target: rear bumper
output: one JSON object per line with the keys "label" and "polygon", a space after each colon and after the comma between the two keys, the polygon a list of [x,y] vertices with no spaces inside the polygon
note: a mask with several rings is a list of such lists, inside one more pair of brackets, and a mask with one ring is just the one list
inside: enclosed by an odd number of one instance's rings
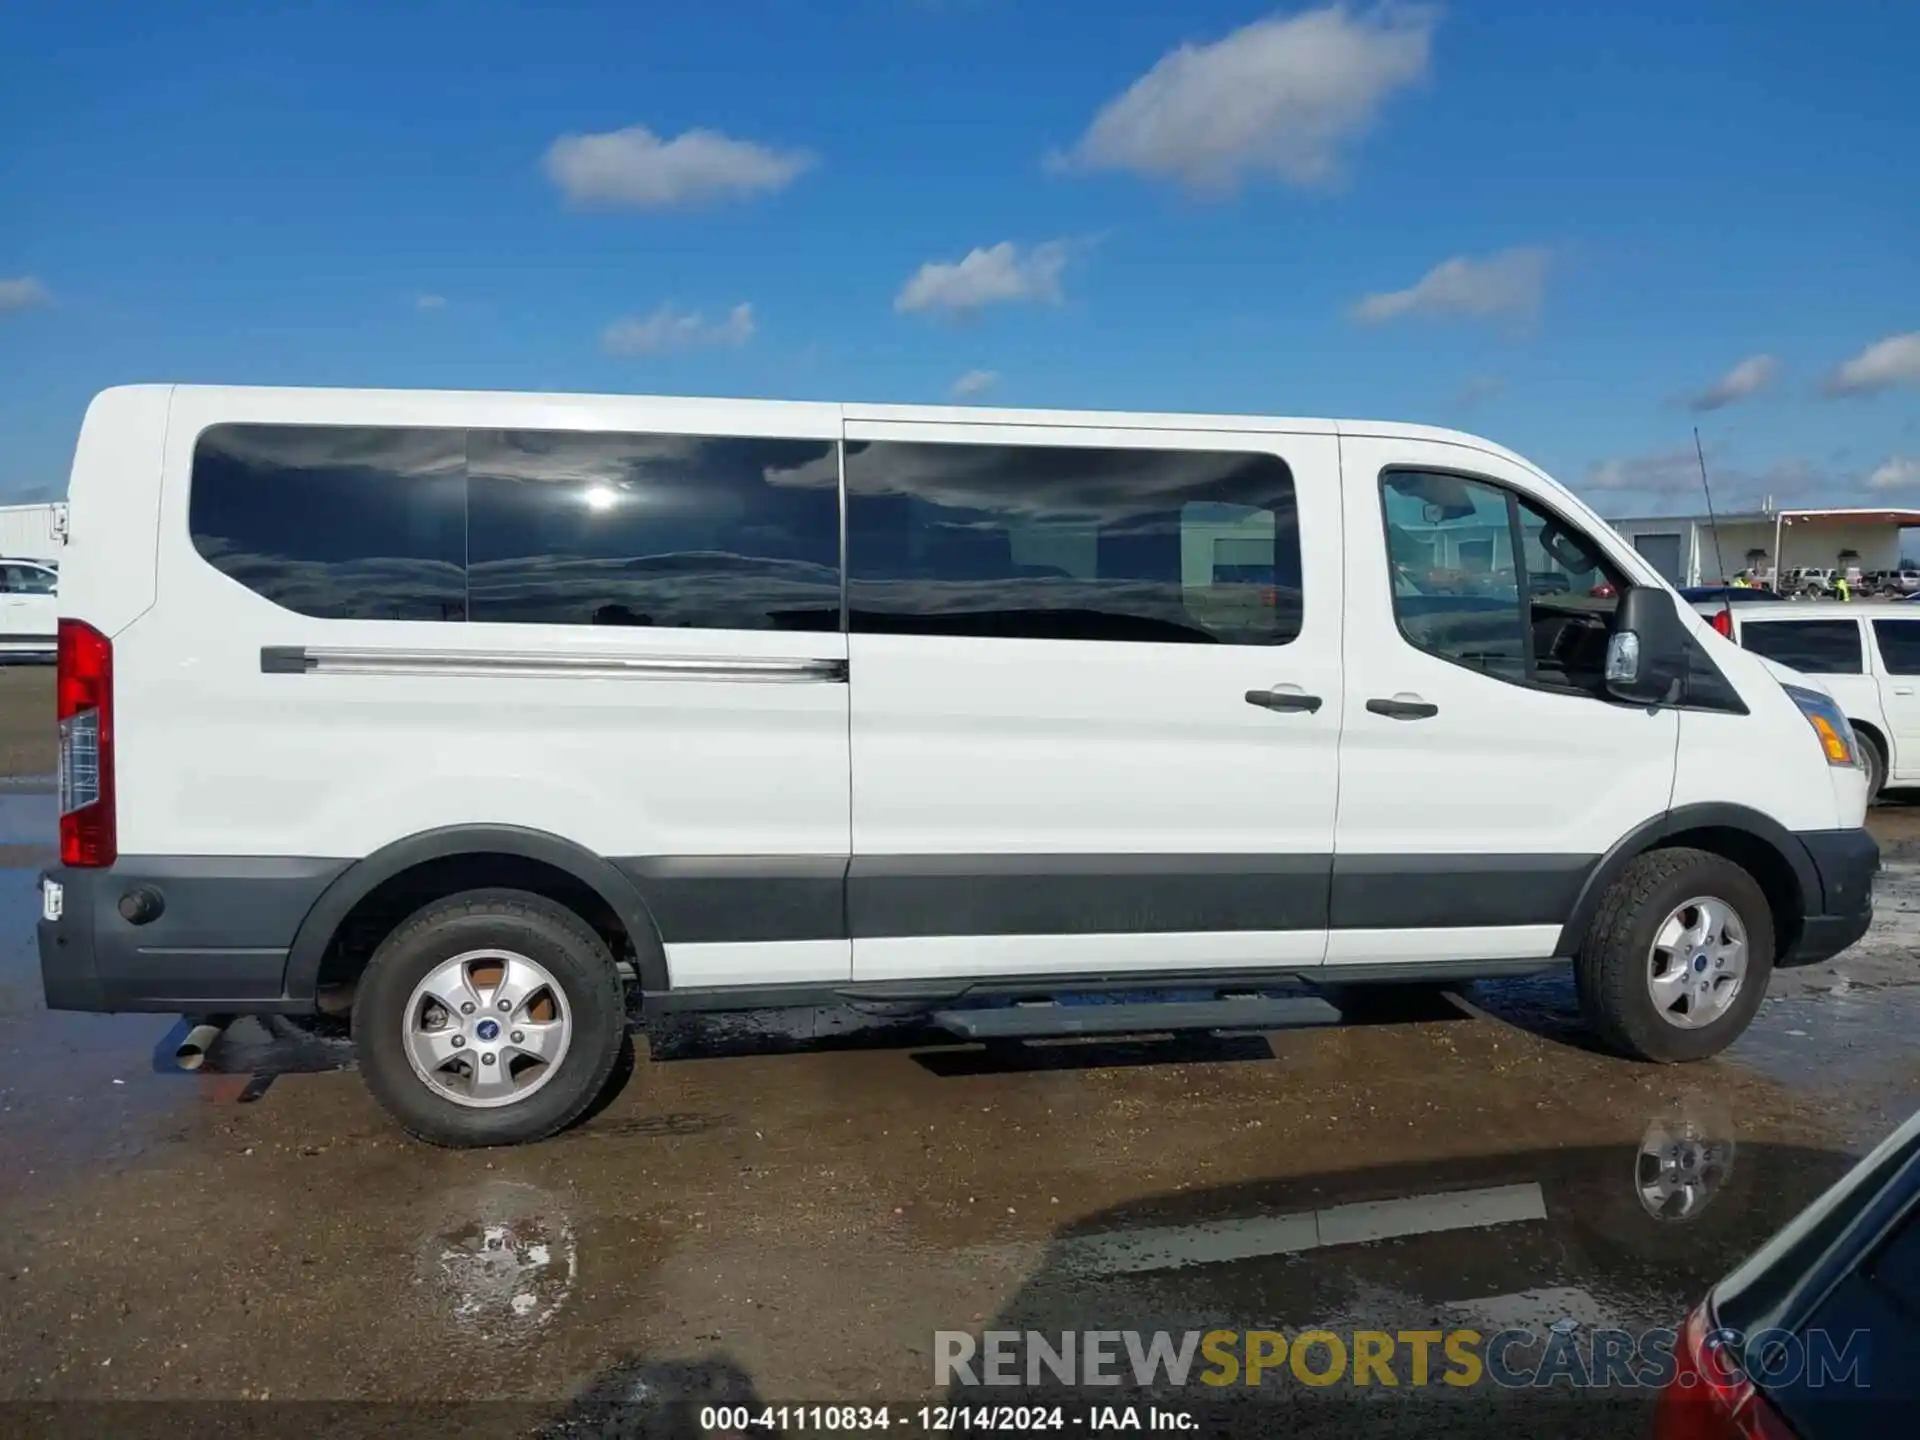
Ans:
{"label": "rear bumper", "polygon": [[1794,836],[1806,853],[1819,884],[1820,895],[1807,895],[1807,912],[1798,939],[1780,961],[1781,966],[1811,965],[1833,958],[1858,941],[1870,926],[1873,914],[1873,880],[1881,865],[1878,843],[1864,827],[1852,829],[1798,832]]}
{"label": "rear bumper", "polygon": [[[303,919],[326,887],[347,867],[347,861],[300,858],[188,857],[127,857],[104,871],[49,867],[41,881],[61,886],[60,918],[40,918],[37,935],[44,995],[48,1009],[180,1013],[296,1013],[312,1010],[312,997],[292,998],[285,991],[288,952]],[[158,898],[159,912],[139,923],[122,914],[122,899],[143,890]]]}

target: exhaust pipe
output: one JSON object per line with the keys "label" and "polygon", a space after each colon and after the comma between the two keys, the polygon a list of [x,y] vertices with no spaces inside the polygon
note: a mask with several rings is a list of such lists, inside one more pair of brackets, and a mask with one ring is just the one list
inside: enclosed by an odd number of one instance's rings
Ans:
{"label": "exhaust pipe", "polygon": [[181,1070],[191,1072],[200,1069],[207,1056],[235,1017],[229,1016],[208,1016],[194,1021],[176,1049],[175,1062]]}

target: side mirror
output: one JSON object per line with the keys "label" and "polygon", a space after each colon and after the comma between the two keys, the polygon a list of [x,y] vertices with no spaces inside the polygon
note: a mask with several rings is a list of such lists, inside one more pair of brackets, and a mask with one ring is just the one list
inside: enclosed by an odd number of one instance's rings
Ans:
{"label": "side mirror", "polygon": [[1681,696],[1689,668],[1689,633],[1669,592],[1656,586],[1631,586],[1619,597],[1607,652],[1604,678],[1608,692],[1617,699],[1639,705],[1675,704]]}

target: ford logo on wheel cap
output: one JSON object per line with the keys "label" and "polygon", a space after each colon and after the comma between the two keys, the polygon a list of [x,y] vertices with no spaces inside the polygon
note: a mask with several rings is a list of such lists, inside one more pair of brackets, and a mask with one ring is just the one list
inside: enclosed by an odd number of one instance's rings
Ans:
{"label": "ford logo on wheel cap", "polygon": [[479,1038],[485,1041],[491,1041],[497,1038],[500,1029],[499,1024],[494,1020],[490,1018],[481,1021],[476,1028],[476,1032]]}

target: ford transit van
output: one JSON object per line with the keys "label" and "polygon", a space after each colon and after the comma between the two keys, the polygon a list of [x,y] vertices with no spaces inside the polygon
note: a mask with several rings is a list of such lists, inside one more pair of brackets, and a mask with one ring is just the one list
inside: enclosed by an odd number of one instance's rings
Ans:
{"label": "ford transit van", "polygon": [[1822,689],[1723,638],[1577,498],[1520,457],[1472,435],[1391,422],[574,396],[149,386],[108,390],[91,404],[77,446],[59,591],[60,860],[43,878],[39,943],[47,1003],[59,1009],[336,1017],[349,1023],[366,1083],[407,1130],[439,1144],[503,1144],[546,1136],[582,1114],[613,1069],[629,1016],[851,1002],[919,1015],[963,1038],[1278,1027],[1338,1020],[1340,999],[1371,985],[1452,982],[1570,966],[1595,1031],[1623,1055],[1670,1063],[1715,1055],[1748,1026],[1775,968],[1828,959],[1865,932],[1879,852],[1862,826],[1870,782],[1846,715]]}

